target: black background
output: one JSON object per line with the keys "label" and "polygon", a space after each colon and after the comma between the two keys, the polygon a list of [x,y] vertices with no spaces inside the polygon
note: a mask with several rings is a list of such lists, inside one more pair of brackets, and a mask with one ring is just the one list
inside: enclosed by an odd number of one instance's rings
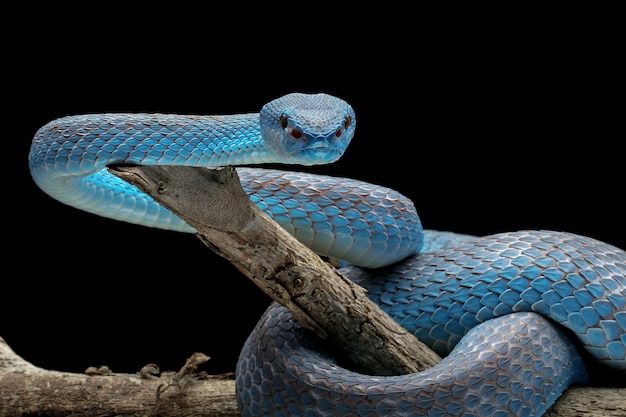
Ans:
{"label": "black background", "polygon": [[452,22],[447,15],[397,10],[358,21],[348,8],[323,21],[291,17],[293,11],[277,10],[271,21],[227,19],[217,29],[216,20],[190,10],[153,16],[110,9],[98,24],[84,16],[61,16],[43,23],[25,19],[11,43],[7,62],[5,124],[11,127],[4,143],[5,179],[3,191],[5,251],[0,318],[0,334],[22,357],[43,368],[81,372],[89,366],[107,365],[115,372],[134,372],[150,362],[165,370],[177,370],[191,353],[200,350],[213,358],[204,369],[211,373],[232,371],[244,340],[270,300],[233,267],[206,248],[195,236],[146,228],[100,218],[57,203],[33,185],[26,163],[30,142],[37,129],[52,119],[71,114],[101,112],[143,112],[218,114],[258,111],[265,102],[288,92],[326,92],[347,99],[357,112],[357,130],[352,144],[340,162],[310,171],[357,178],[397,189],[414,201],[425,227],[481,235],[519,229],[556,229],[588,235],[626,249],[624,202],[623,114],[616,109],[623,96],[616,89],[622,78],[615,38],[616,28],[584,13],[572,20],[558,13],[542,18],[539,13],[514,21],[509,13],[477,22],[458,13]]}

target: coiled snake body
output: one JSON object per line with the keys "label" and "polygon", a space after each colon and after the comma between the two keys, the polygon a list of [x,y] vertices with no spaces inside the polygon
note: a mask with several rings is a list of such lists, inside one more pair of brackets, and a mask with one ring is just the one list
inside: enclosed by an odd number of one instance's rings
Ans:
{"label": "coiled snake body", "polygon": [[[440,364],[423,373],[394,376],[366,376],[342,367],[317,341],[301,329],[283,306],[271,304],[246,342],[236,368],[237,399],[244,415],[305,416],[331,415],[388,416],[539,416],[572,384],[586,382],[587,373],[576,346],[581,346],[602,365],[626,373],[626,252],[588,237],[557,231],[519,231],[477,238],[424,230],[411,201],[395,191],[354,180],[275,170],[239,167],[238,171],[245,190],[259,207],[317,253],[344,260],[348,265],[341,272],[367,289],[369,296],[397,321],[445,358]],[[28,160],[32,177],[42,190],[62,202],[99,215],[147,226],[187,232],[196,231],[148,196],[105,170],[110,164],[221,166],[275,163],[311,165],[329,163],[338,160],[354,136],[355,114],[349,103],[327,94],[290,94],[265,104],[260,113],[219,116],[191,116],[152,114],[99,114],[64,117],[46,124],[35,134]]]}

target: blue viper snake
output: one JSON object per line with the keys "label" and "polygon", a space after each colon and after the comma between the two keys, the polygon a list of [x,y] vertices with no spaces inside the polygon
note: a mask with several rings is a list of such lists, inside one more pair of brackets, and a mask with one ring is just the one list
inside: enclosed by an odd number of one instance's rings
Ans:
{"label": "blue viper snake", "polygon": [[345,261],[342,274],[364,287],[372,300],[410,332],[444,358],[440,364],[420,373],[391,376],[364,375],[343,367],[322,344],[299,326],[285,307],[274,302],[263,315],[243,346],[236,369],[237,402],[245,416],[497,416],[541,416],[569,386],[588,382],[582,351],[607,368],[626,373],[626,251],[595,239],[566,232],[545,230],[508,232],[479,237],[423,229],[412,202],[394,190],[356,180],[249,166],[270,163],[306,166],[336,162],[354,137],[356,118],[353,108],[343,100],[328,94],[291,94],[270,101],[257,113],[206,116],[162,114],[88,114],[64,117],[47,123],[36,132],[28,158],[33,181],[48,195],[66,204],[105,217],[151,227],[192,233],[196,230],[141,191],[106,170],[112,164],[181,165],[205,167],[236,166],[243,187],[255,204],[315,253]]}

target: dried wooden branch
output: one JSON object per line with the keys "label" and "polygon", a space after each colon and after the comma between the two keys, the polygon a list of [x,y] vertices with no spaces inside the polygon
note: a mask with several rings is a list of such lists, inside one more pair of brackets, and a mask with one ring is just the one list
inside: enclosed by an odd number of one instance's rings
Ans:
{"label": "dried wooden branch", "polygon": [[90,369],[84,374],[52,371],[39,368],[20,358],[0,337],[0,416],[7,417],[35,416],[58,417],[73,416],[77,417],[128,416],[144,417],[153,416],[202,417],[206,416],[225,417],[241,416],[236,404],[234,381],[229,375],[209,377],[195,372],[195,368],[209,358],[202,354],[194,354],[180,371],[159,373],[156,365],[148,365],[136,374],[113,373],[106,368]]}

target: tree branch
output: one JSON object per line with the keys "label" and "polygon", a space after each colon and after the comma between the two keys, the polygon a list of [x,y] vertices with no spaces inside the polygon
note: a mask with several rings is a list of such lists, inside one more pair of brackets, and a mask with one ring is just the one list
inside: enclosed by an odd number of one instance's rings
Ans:
{"label": "tree branch", "polygon": [[118,415],[144,417],[155,416],[200,417],[208,416],[233,417],[241,415],[236,405],[233,375],[208,376],[195,372],[195,368],[208,359],[204,354],[194,354],[178,372],[166,372],[159,374],[155,365],[149,365],[136,374],[111,373],[107,368],[90,369],[84,374],[61,372],[42,369],[27,362],[10,349],[4,340],[0,337],[0,415],[7,417],[30,416],[63,417],[67,416],[96,417]]}

